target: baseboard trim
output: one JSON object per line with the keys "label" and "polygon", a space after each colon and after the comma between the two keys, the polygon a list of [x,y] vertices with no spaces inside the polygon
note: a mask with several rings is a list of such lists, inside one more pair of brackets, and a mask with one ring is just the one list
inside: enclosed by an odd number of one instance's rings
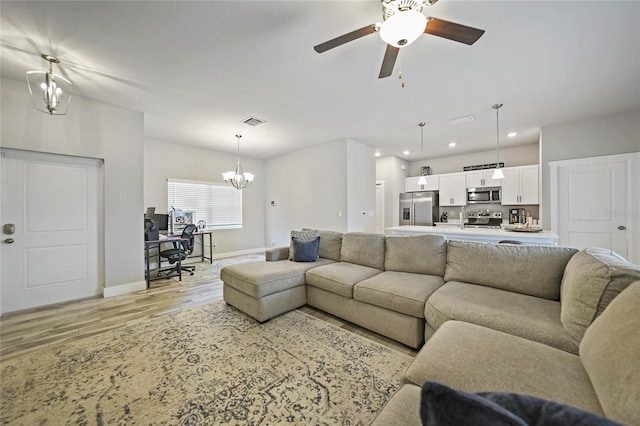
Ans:
{"label": "baseboard trim", "polygon": [[105,298],[117,296],[135,292],[138,291],[147,289],[146,281],[140,281],[111,287],[105,287],[103,293],[103,297]]}
{"label": "baseboard trim", "polygon": [[239,256],[244,255],[260,253],[264,253],[266,250],[265,246],[261,248],[257,248],[237,251],[220,253],[216,254],[214,253],[213,259],[216,260],[226,258]]}

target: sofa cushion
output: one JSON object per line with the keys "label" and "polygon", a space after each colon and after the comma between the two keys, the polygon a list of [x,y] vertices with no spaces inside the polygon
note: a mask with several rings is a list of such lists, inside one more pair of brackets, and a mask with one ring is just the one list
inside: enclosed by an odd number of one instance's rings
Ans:
{"label": "sofa cushion", "polygon": [[578,345],[587,328],[604,310],[615,297],[631,283],[640,279],[640,266],[628,262],[623,258],[608,250],[597,248],[590,248],[579,252],[569,261],[565,269],[561,287],[561,321],[566,330]]}
{"label": "sofa cushion", "polygon": [[406,272],[444,276],[447,257],[447,244],[444,236],[435,234],[425,234],[423,235],[397,236],[387,236],[385,239],[385,253],[384,270],[389,271]]}
{"label": "sofa cushion", "polygon": [[318,257],[318,249],[320,237],[315,238],[310,240],[301,240],[295,237],[292,240],[292,251],[294,252],[293,261],[298,262],[315,262]]}
{"label": "sofa cushion", "polygon": [[560,321],[560,303],[555,301],[497,289],[489,287],[452,281],[446,283],[429,297],[425,306],[425,317],[429,325],[436,329],[446,321],[453,319],[473,323],[542,343],[573,353],[578,353],[578,348],[564,329]]}
{"label": "sofa cushion", "polygon": [[[341,251],[342,239],[343,234],[339,232],[332,231],[316,230],[320,236],[319,251],[318,253],[320,257],[336,261],[340,261],[340,255]],[[303,231],[312,230],[307,228],[303,228]]]}
{"label": "sofa cushion", "polygon": [[448,321],[428,340],[405,373],[404,381],[420,386],[427,381],[433,381],[467,392],[480,392],[487,391],[525,394],[577,407],[600,416],[604,414],[588,376],[578,356],[543,344],[477,325],[458,321]]}
{"label": "sofa cushion", "polygon": [[619,424],[571,406],[527,395],[503,392],[488,392],[472,393],[456,390],[435,382],[425,382],[422,387],[420,409],[421,422],[425,425],[456,425],[465,424],[472,418],[475,425],[511,425],[516,426],[539,425],[555,426],[576,425],[620,426]]}
{"label": "sofa cushion", "polygon": [[314,230],[299,230],[301,231],[292,230],[290,235],[291,237],[290,242],[289,259],[292,260],[294,259],[294,252],[293,239],[295,238],[301,241],[307,241],[312,240],[318,237],[319,235],[318,231]]}
{"label": "sofa cushion", "polygon": [[344,234],[342,238],[341,254],[340,259],[343,262],[347,262],[373,268],[380,270],[384,270],[385,250],[385,236],[381,234],[352,232]]}
{"label": "sofa cushion", "polygon": [[348,298],[353,298],[353,287],[357,283],[380,273],[381,271],[377,269],[352,263],[342,262],[337,262],[308,270],[309,274],[305,274],[305,279],[307,284],[339,295]]}
{"label": "sofa cushion", "polygon": [[419,412],[419,407],[421,395],[421,388],[414,385],[407,384],[403,386],[394,394],[374,420],[371,426],[380,426],[419,425],[421,424]]}
{"label": "sofa cushion", "polygon": [[558,301],[560,293],[560,285],[565,268],[570,258],[579,250],[567,247],[496,244],[449,240],[447,250],[447,264],[445,272],[445,281],[457,281],[473,283]]}
{"label": "sofa cushion", "polygon": [[305,272],[310,269],[321,265],[325,265],[334,262],[326,259],[319,259],[315,262],[298,263],[287,260],[264,262],[252,262],[226,266],[221,270],[220,277],[223,282],[239,291],[255,298],[259,298],[298,286],[305,285]]}
{"label": "sofa cushion", "polygon": [[580,357],[598,396],[604,412],[608,417],[624,424],[637,424],[640,418],[640,281],[632,284],[614,299],[605,310],[586,331],[580,345]]}
{"label": "sofa cushion", "polygon": [[386,271],[355,284],[353,298],[370,304],[420,318],[424,318],[424,308],[427,298],[444,283],[443,278],[439,276],[390,271]]}

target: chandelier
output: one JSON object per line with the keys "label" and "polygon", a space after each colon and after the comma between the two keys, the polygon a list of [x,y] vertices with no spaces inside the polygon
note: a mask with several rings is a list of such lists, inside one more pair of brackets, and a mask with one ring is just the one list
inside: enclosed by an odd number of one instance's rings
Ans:
{"label": "chandelier", "polygon": [[504,105],[502,104],[496,104],[491,107],[496,110],[496,129],[497,151],[497,159],[496,168],[492,176],[492,179],[504,179],[504,174],[500,167],[499,146],[499,120],[498,113],[499,109]]}
{"label": "chandelier", "polygon": [[238,148],[237,149],[237,163],[235,171],[230,171],[222,173],[225,183],[233,186],[237,189],[242,189],[248,186],[253,182],[254,177],[253,173],[243,172],[240,162],[240,149],[239,142],[242,135],[236,134]]}
{"label": "chandelier", "polygon": [[26,76],[29,89],[35,108],[42,112],[52,115],[65,115],[70,101],[73,90],[73,84],[67,79],[59,75],[54,74],[52,68],[53,63],[60,63],[59,59],[51,55],[41,54],[42,58],[49,62],[49,71],[27,71]]}

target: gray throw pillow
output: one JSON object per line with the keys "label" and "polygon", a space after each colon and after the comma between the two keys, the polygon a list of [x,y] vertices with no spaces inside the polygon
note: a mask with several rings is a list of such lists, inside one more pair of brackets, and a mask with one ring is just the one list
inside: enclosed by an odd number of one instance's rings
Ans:
{"label": "gray throw pillow", "polygon": [[293,237],[292,240],[292,246],[294,249],[294,257],[292,260],[296,262],[315,262],[318,257],[318,252],[320,237],[317,237],[311,240],[304,240]]}
{"label": "gray throw pillow", "polygon": [[420,414],[423,425],[436,426],[448,426],[470,424],[477,426],[522,426],[535,425],[556,426],[575,425],[584,426],[616,426],[620,424],[577,408],[531,396],[500,392],[493,392],[469,393],[452,389],[436,382],[425,382],[422,387],[421,395]]}
{"label": "gray throw pillow", "polygon": [[302,241],[307,241],[312,240],[320,236],[318,230],[303,230],[301,231],[291,231],[291,241],[289,253],[289,259],[292,260],[294,259],[295,248],[293,244],[293,239],[296,238]]}

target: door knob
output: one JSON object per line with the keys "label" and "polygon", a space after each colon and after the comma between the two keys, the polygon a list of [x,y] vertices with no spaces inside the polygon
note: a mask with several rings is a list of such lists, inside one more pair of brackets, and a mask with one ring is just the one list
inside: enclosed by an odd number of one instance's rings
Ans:
{"label": "door knob", "polygon": [[12,238],[8,238],[4,240],[5,243],[10,244],[14,242],[14,239]]}
{"label": "door knob", "polygon": [[621,225],[616,228],[619,230],[626,230],[626,227]]}

